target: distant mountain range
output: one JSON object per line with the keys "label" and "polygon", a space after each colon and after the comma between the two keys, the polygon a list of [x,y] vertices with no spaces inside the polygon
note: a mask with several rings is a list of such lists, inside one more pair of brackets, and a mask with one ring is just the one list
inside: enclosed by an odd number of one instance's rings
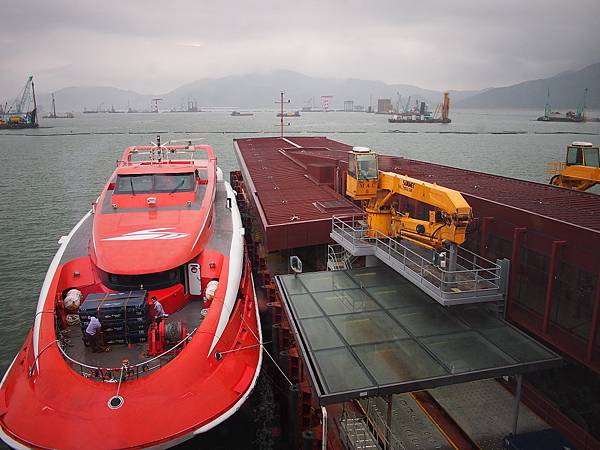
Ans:
{"label": "distant mountain range", "polygon": [[[426,102],[433,107],[442,101],[442,92],[403,84],[389,84],[372,80],[316,78],[291,71],[280,70],[267,73],[260,73],[199,80],[179,87],[170,92],[156,95],[145,95],[112,87],[68,87],[55,92],[57,111],[109,110],[113,107],[117,110],[125,110],[129,107],[136,110],[150,110],[151,98],[161,98],[160,110],[185,109],[189,101],[193,100],[201,107],[262,108],[275,108],[281,90],[285,90],[287,98],[291,100],[289,109],[299,109],[304,106],[321,107],[321,96],[331,96],[330,108],[341,109],[345,100],[351,100],[357,105],[376,107],[378,98],[390,98],[395,105],[400,94],[402,104],[411,96],[411,105],[417,100]],[[547,79],[528,81],[511,86],[474,91],[450,91],[452,106],[467,108],[543,108],[546,101],[546,90],[550,88],[551,104],[554,109],[565,108],[575,109],[582,100],[584,87],[589,89],[587,105],[591,108],[600,108],[600,62],[579,71],[565,72]],[[48,111],[51,103],[50,94],[40,94],[38,100],[43,110]]]}
{"label": "distant mountain range", "polygon": [[530,108],[543,109],[546,102],[548,88],[550,92],[550,104],[553,110],[566,109],[574,110],[583,102],[584,89],[588,87],[587,107],[591,109],[600,109],[600,63],[596,63],[578,71],[563,72],[550,78],[527,81],[506,87],[494,88],[476,94],[455,103],[456,107],[471,108]]}

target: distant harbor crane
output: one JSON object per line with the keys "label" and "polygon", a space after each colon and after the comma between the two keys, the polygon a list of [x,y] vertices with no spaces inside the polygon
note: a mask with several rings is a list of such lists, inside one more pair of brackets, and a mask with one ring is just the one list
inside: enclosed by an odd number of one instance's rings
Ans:
{"label": "distant harbor crane", "polygon": [[33,78],[31,75],[27,81],[23,91],[10,107],[5,106],[0,117],[0,129],[11,128],[34,128],[38,127],[37,114],[37,108]]}
{"label": "distant harbor crane", "polygon": [[159,109],[158,102],[164,100],[161,98],[154,98],[152,99],[151,100],[151,112],[158,113],[159,111]]}

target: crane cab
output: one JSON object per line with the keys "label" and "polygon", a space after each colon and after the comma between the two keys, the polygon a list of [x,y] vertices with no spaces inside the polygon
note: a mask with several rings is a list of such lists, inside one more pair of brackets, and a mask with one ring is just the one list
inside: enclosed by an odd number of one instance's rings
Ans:
{"label": "crane cab", "polygon": [[379,173],[378,168],[377,155],[366,147],[354,147],[349,153],[347,178],[346,187],[346,194],[356,200],[365,200],[370,199],[376,196],[378,189]]}
{"label": "crane cab", "polygon": [[587,142],[574,142],[567,146],[566,158],[564,162],[549,162],[546,172],[550,177],[550,184],[557,186],[584,191],[600,183],[600,147]]}
{"label": "crane cab", "polygon": [[571,166],[576,165],[599,168],[600,166],[599,147],[587,142],[574,142],[567,147],[566,166]]}

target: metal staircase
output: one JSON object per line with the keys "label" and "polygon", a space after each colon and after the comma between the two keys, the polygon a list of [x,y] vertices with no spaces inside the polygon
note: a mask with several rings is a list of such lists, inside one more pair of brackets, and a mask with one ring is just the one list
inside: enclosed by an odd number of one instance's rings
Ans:
{"label": "metal staircase", "polygon": [[346,448],[354,450],[371,449],[375,449],[379,450],[381,448],[376,439],[371,432],[365,420],[361,417],[345,414],[339,421],[340,428],[342,432],[341,435]]}
{"label": "metal staircase", "polygon": [[329,271],[348,270],[352,269],[352,264],[357,258],[357,256],[354,256],[346,250],[340,245],[328,245],[328,253],[327,270]]}
{"label": "metal staircase", "polygon": [[444,268],[432,261],[431,254],[423,251],[402,240],[394,239],[379,232],[368,229],[362,216],[345,218],[332,217],[331,238],[353,256],[362,256],[373,255],[406,278],[441,304],[445,306],[470,303],[495,302],[502,308],[504,289],[508,279],[508,264],[497,264],[463,248],[457,246],[456,265],[454,271]]}

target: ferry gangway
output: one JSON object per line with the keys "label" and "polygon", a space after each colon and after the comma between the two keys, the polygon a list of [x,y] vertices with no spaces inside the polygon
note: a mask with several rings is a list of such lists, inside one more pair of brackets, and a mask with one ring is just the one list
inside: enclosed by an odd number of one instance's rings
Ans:
{"label": "ferry gangway", "polygon": [[504,293],[508,277],[508,261],[502,260],[495,263],[457,245],[456,265],[452,270],[433,260],[432,253],[418,249],[412,244],[402,240],[392,238],[378,231],[369,229],[363,214],[358,216],[333,217],[330,237],[353,256],[375,256],[414,284],[442,305],[447,306],[462,304],[488,302],[497,302],[500,310],[504,299]]}

